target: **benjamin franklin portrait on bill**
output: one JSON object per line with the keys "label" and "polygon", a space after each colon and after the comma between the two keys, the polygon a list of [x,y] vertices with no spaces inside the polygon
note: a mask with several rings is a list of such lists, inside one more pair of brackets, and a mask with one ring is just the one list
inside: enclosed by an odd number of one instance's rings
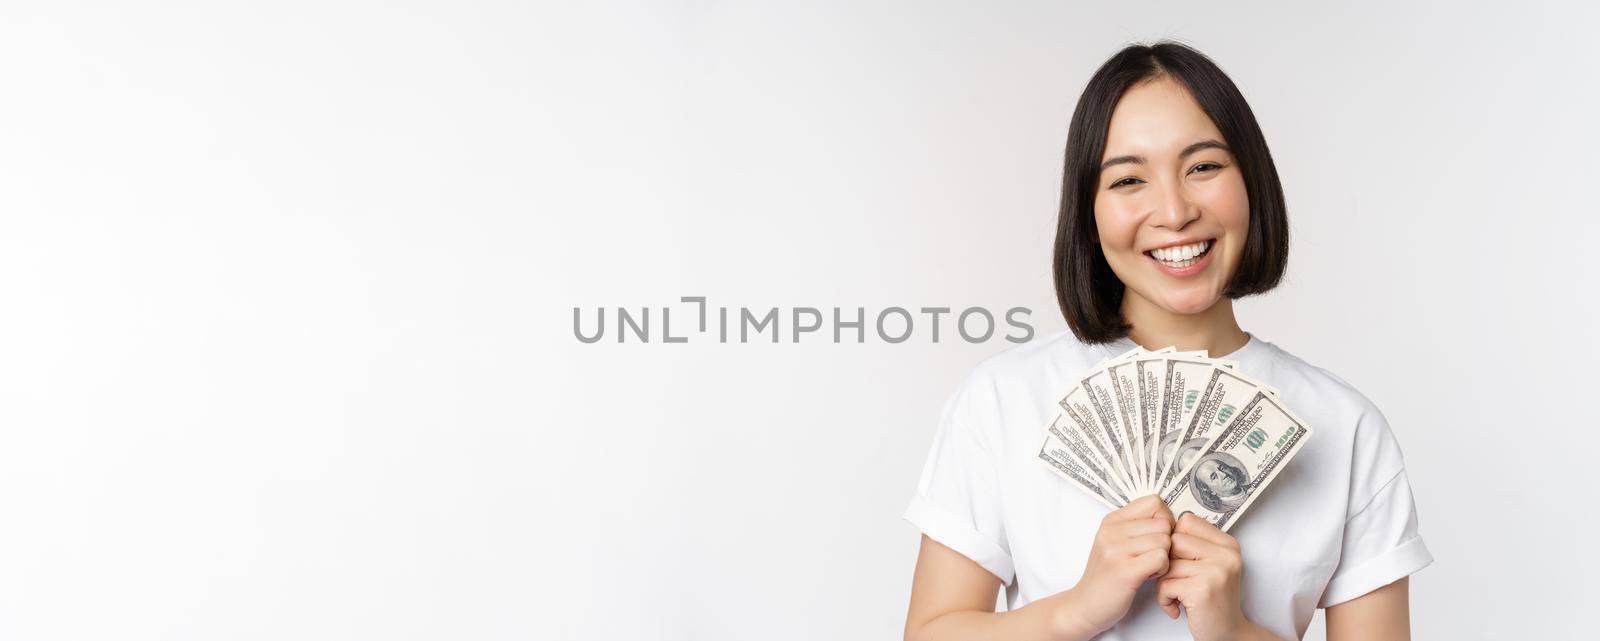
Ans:
{"label": "benjamin franklin portrait on bill", "polygon": [[1214,452],[1203,456],[1190,473],[1191,491],[1196,500],[1208,509],[1218,513],[1231,512],[1241,507],[1247,498],[1248,474],[1243,464],[1234,457],[1224,452]]}

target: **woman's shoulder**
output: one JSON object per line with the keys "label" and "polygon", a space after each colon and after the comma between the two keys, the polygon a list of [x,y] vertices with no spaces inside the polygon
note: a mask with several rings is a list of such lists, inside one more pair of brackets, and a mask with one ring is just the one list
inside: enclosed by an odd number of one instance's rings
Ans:
{"label": "woman's shoulder", "polygon": [[1263,381],[1280,388],[1291,387],[1303,388],[1321,398],[1337,401],[1343,404],[1364,409],[1376,407],[1372,400],[1353,384],[1327,367],[1315,364],[1277,344],[1269,341],[1262,341],[1267,362],[1266,368],[1271,379]]}
{"label": "woman's shoulder", "polygon": [[1392,428],[1387,417],[1369,396],[1329,367],[1314,364],[1276,345],[1268,345],[1270,384],[1278,386],[1284,404],[1314,431],[1305,451],[1298,455],[1294,466],[1307,473],[1328,475],[1328,479],[1342,479],[1332,485],[1349,488],[1350,506],[1359,511],[1383,487],[1404,471],[1405,463],[1400,437]]}
{"label": "woman's shoulder", "polygon": [[1076,378],[1109,354],[1111,347],[1083,343],[1069,331],[1063,331],[1044,334],[985,357],[969,368],[956,387],[954,395],[964,403],[988,412],[997,412],[1024,407],[1050,407]]}
{"label": "woman's shoulder", "polygon": [[982,359],[969,370],[966,381],[994,384],[1004,384],[1016,381],[1035,381],[1067,371],[1079,371],[1087,369],[1109,354],[1110,347],[1084,343],[1067,329],[1048,334],[1041,334],[1026,342],[1009,347]]}
{"label": "woman's shoulder", "polygon": [[1247,371],[1278,389],[1289,408],[1313,423],[1313,430],[1345,432],[1348,438],[1392,438],[1386,418],[1374,400],[1355,385],[1328,367],[1314,363],[1276,344],[1264,341],[1264,363],[1258,363],[1259,374]]}
{"label": "woman's shoulder", "polygon": [[1050,334],[1044,334],[986,356],[970,367],[959,381],[948,399],[945,411],[959,423],[980,432],[985,440],[992,443],[1028,442],[1049,423],[1049,413],[1074,378],[1104,357],[1104,346],[1085,345],[1067,330]]}

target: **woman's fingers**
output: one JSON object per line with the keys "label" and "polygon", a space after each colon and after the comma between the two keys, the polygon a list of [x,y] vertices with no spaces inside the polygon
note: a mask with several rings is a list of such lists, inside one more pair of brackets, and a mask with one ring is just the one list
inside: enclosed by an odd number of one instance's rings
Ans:
{"label": "woman's fingers", "polygon": [[1202,573],[1204,566],[1203,562],[1190,559],[1175,558],[1170,561],[1167,571],[1164,575],[1164,579],[1179,579],[1193,577]]}
{"label": "woman's fingers", "polygon": [[1152,518],[1165,511],[1170,516],[1170,511],[1160,499],[1154,495],[1148,495],[1143,497],[1136,499],[1125,506],[1106,515],[1104,522],[1109,523],[1113,522]]}
{"label": "woman's fingers", "polygon": [[1225,547],[1238,547],[1235,539],[1204,519],[1187,512],[1175,524],[1174,531],[1196,536]]}
{"label": "woman's fingers", "polygon": [[1157,518],[1146,518],[1121,522],[1108,526],[1106,530],[1108,535],[1119,539],[1132,538],[1153,533],[1171,534],[1172,530],[1168,523]]}
{"label": "woman's fingers", "polygon": [[1155,495],[1151,495],[1151,498],[1156,499],[1157,507],[1154,511],[1152,518],[1163,520],[1167,525],[1169,531],[1175,527],[1176,521],[1168,506]]}
{"label": "woman's fingers", "polygon": [[1126,540],[1124,549],[1129,556],[1138,556],[1150,551],[1160,550],[1164,555],[1170,551],[1171,541],[1170,534],[1158,531],[1130,538]]}
{"label": "woman's fingers", "polygon": [[1174,558],[1200,560],[1218,557],[1224,552],[1225,548],[1209,540],[1185,532],[1174,532],[1171,536],[1171,553]]}
{"label": "woman's fingers", "polygon": [[1168,570],[1171,561],[1165,549],[1153,549],[1134,557],[1130,563],[1130,567],[1137,573],[1137,577],[1148,579],[1163,576]]}
{"label": "woman's fingers", "polygon": [[1157,601],[1170,618],[1177,619],[1179,614],[1178,606],[1185,600],[1190,588],[1190,584],[1186,579],[1172,577],[1170,569],[1168,575],[1159,582],[1157,592]]}

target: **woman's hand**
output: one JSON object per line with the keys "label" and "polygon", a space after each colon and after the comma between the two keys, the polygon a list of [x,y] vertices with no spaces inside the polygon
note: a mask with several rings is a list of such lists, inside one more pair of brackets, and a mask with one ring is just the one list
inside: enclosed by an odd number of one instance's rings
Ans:
{"label": "woman's hand", "polygon": [[1077,584],[1063,595],[1058,612],[1058,630],[1067,638],[1091,636],[1109,628],[1125,616],[1138,589],[1147,580],[1160,576],[1168,570],[1174,523],[1171,513],[1158,497],[1151,495],[1136,500],[1104,517],[1097,532],[1084,572]]}
{"label": "woman's hand", "polygon": [[1186,513],[1178,520],[1172,536],[1171,565],[1159,584],[1158,601],[1165,612],[1175,620],[1179,615],[1179,602],[1187,611],[1191,634],[1196,641],[1206,641],[1238,639],[1258,630],[1243,615],[1240,599],[1242,564],[1239,545],[1236,540],[1207,521],[1190,513]]}

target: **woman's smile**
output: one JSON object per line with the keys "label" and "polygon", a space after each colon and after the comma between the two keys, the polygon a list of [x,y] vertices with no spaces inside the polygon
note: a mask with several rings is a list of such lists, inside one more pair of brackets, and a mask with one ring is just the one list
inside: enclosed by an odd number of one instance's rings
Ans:
{"label": "woman's smile", "polygon": [[1148,250],[1143,253],[1156,265],[1161,272],[1175,277],[1188,277],[1205,270],[1210,263],[1211,250],[1215,244],[1215,238],[1191,243]]}

